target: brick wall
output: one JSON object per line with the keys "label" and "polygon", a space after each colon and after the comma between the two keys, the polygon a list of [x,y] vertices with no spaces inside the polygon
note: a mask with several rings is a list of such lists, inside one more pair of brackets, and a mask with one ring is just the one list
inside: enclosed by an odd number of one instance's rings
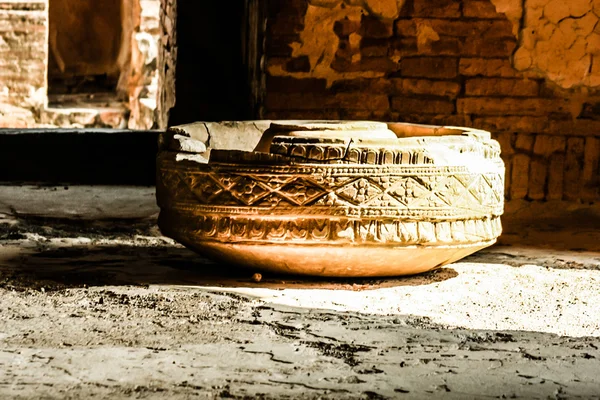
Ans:
{"label": "brick wall", "polygon": [[[112,120],[110,112],[94,110],[94,106],[85,109],[59,110],[47,108],[48,20],[48,0],[0,0],[0,128],[67,127],[123,127],[121,123]],[[159,30],[159,0],[127,0],[125,9],[130,12],[129,20],[123,22],[124,28],[131,29],[132,33],[131,43],[125,44],[131,51],[127,68],[127,81],[124,85],[130,101],[118,110],[120,120],[125,115],[129,115],[128,126],[133,129],[148,129],[152,127],[155,119],[156,99],[158,80],[157,65]]]}
{"label": "brick wall", "polygon": [[[557,16],[557,23],[569,22],[568,27],[561,26],[564,41],[553,41],[555,47],[543,52],[547,45],[541,37],[533,37],[536,28],[555,34],[550,21],[538,28],[521,13],[520,2],[477,0],[408,0],[404,2],[363,0],[362,6],[352,6],[359,1],[325,0],[270,0],[268,10],[265,71],[268,91],[261,116],[270,119],[284,118],[363,119],[471,126],[490,130],[501,144],[507,168],[506,193],[508,199],[559,200],[592,202],[600,199],[600,54],[594,59],[595,52],[600,53],[600,45],[593,47],[600,35],[599,13],[590,1],[589,9],[567,11],[573,15]],[[588,48],[576,54],[570,49],[581,42]],[[529,16],[539,12],[537,8],[527,10]],[[517,70],[513,55],[516,51],[519,57]],[[548,6],[549,1],[534,2]]]}
{"label": "brick wall", "polygon": [[46,1],[37,1],[0,0],[0,127],[26,127],[36,123],[33,109],[42,105],[45,99],[47,51],[46,40],[47,21]]}
{"label": "brick wall", "polygon": [[155,126],[157,105],[158,87],[158,65],[160,30],[160,0],[139,0],[139,9],[135,9],[134,13],[140,17],[133,29],[131,69],[130,82],[135,82],[129,85],[128,91],[129,95],[129,106],[130,114],[127,128],[132,129],[150,129]]}
{"label": "brick wall", "polygon": [[170,110],[175,106],[175,78],[177,54],[177,35],[176,28],[177,5],[176,0],[160,0],[160,14],[159,25],[160,31],[159,35],[158,76],[157,111],[157,124],[160,129],[166,129],[168,125]]}

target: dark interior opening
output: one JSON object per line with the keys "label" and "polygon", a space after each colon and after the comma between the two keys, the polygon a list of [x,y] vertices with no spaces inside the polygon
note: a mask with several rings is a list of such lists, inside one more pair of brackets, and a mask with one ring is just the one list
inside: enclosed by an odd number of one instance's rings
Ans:
{"label": "dark interior opening", "polygon": [[253,118],[249,98],[249,89],[248,74],[243,55],[244,0],[235,1],[181,1],[177,3],[177,40],[176,103],[169,116],[169,126],[193,122],[200,120],[208,121],[243,120]]}
{"label": "dark interior opening", "polygon": [[122,0],[99,0],[91,1],[69,0],[49,0],[49,32],[48,95],[115,94],[121,70],[121,51],[123,33],[122,22]]}

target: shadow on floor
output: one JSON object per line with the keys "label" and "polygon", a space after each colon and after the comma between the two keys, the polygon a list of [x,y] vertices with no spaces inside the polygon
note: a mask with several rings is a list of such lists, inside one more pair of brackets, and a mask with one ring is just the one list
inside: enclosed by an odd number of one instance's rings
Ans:
{"label": "shadow on floor", "polygon": [[[145,221],[141,223],[88,222],[34,220],[7,222],[0,221],[0,287],[18,290],[36,289],[57,290],[73,287],[124,285],[183,285],[221,287],[247,287],[277,289],[291,288],[300,289],[371,290],[390,287],[427,285],[442,282],[458,276],[458,272],[451,266],[417,276],[396,278],[337,279],[282,275],[263,273],[259,283],[251,278],[256,271],[212,262],[185,248],[168,243],[161,238],[154,221]],[[489,247],[460,261],[469,263],[502,264],[516,267],[531,265],[560,269],[587,269],[600,270],[600,231],[589,226],[584,229],[562,230],[540,224],[519,230],[509,223],[498,245]]]}
{"label": "shadow on floor", "polygon": [[187,285],[219,287],[250,287],[276,289],[292,288],[299,289],[370,290],[389,287],[426,285],[443,281],[458,276],[457,272],[451,268],[444,268],[416,276],[400,278],[372,278],[350,279],[320,278],[263,273],[259,283],[252,279],[254,271],[233,266],[216,263],[206,259],[187,249],[177,246],[146,246],[119,244],[105,245],[57,246],[41,246],[31,249],[24,248],[18,241],[2,247],[0,258],[0,287],[11,288],[17,290],[33,289],[58,290],[74,287],[128,285]]}

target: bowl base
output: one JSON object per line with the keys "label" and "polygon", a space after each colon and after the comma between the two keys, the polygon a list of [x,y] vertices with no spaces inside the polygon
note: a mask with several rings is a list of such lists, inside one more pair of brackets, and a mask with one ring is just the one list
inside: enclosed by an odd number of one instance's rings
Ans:
{"label": "bowl base", "polygon": [[195,244],[185,243],[188,247],[212,259],[245,267],[251,269],[276,273],[330,277],[388,277],[418,274],[436,269],[456,261],[495,243],[495,240],[467,245],[432,246],[400,246],[396,247],[386,246],[350,246],[344,247],[320,245],[268,244],[249,244],[210,242]]}

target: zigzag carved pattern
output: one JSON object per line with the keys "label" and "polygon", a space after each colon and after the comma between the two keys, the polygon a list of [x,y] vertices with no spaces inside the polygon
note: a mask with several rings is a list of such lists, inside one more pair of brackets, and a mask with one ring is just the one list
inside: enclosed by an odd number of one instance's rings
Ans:
{"label": "zigzag carved pattern", "polygon": [[360,207],[364,208],[395,207],[411,209],[422,209],[455,207],[476,210],[503,207],[503,180],[501,174],[459,174],[418,176],[378,176],[350,178],[346,177],[329,177],[318,182],[309,175],[288,175],[269,177],[217,172],[183,172],[166,169],[162,171],[162,182],[168,186],[167,193],[181,201],[188,199],[204,205],[215,205],[249,207],[301,207],[313,205],[335,207]]}

